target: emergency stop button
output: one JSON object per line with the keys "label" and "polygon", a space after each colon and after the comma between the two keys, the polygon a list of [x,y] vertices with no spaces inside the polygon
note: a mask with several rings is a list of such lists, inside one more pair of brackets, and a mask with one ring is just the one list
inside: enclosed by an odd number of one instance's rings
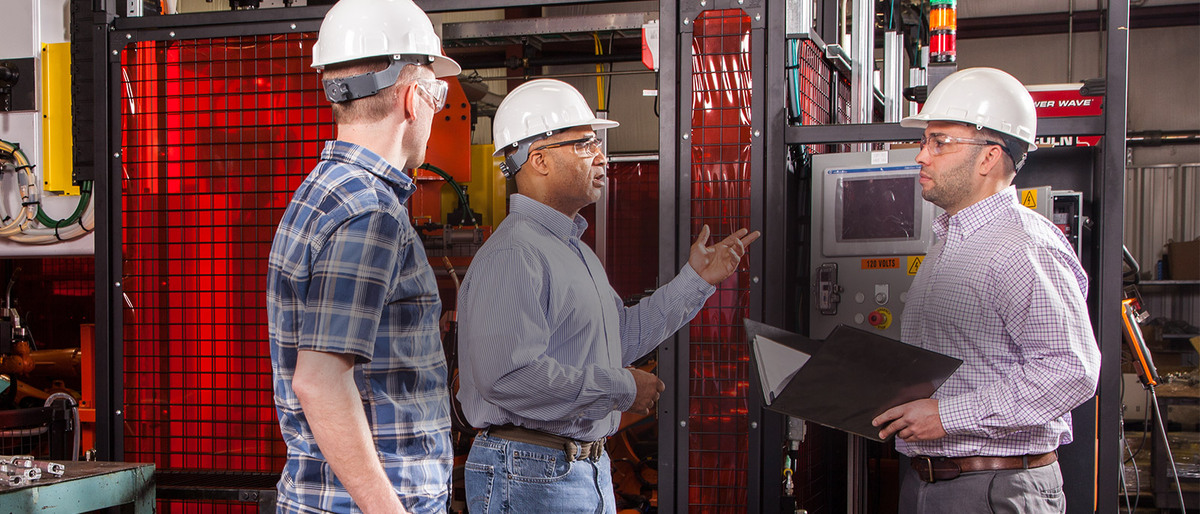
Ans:
{"label": "emergency stop button", "polygon": [[892,321],[892,313],[886,308],[881,307],[868,314],[867,319],[868,324],[878,329],[883,330],[888,328]]}

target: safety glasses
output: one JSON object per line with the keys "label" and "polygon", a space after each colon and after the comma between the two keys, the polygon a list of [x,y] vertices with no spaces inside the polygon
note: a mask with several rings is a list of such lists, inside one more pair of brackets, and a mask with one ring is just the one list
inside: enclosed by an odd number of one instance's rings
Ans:
{"label": "safety glasses", "polygon": [[438,79],[416,79],[415,83],[418,89],[426,95],[431,102],[435,113],[439,112],[446,107],[446,100],[448,93],[448,85],[445,81]]}
{"label": "safety glasses", "polygon": [[955,145],[963,144],[984,146],[999,145],[1007,154],[1007,150],[1003,143],[989,140],[956,137],[943,134],[936,134],[924,137],[920,141],[920,148],[928,150],[931,155],[937,156],[954,153],[961,149]]}
{"label": "safety glasses", "polygon": [[594,135],[583,138],[552,143],[536,148],[531,149],[531,151],[550,149],[572,145],[575,153],[580,157],[589,158],[593,158],[601,153],[602,141],[597,138]]}

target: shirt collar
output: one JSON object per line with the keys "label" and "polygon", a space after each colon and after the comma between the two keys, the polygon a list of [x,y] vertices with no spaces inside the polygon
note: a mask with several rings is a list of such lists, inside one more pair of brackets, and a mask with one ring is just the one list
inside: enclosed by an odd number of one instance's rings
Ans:
{"label": "shirt collar", "polygon": [[510,197],[509,207],[511,213],[518,213],[529,217],[545,227],[551,233],[564,241],[574,238],[580,238],[588,226],[587,220],[577,213],[573,220],[561,212],[546,205],[530,197],[516,193]]}
{"label": "shirt collar", "polygon": [[362,168],[372,174],[387,182],[396,186],[396,192],[401,202],[405,202],[415,191],[415,184],[410,176],[402,170],[390,164],[380,156],[365,147],[339,140],[327,141],[321,156],[322,160],[341,163]]}
{"label": "shirt collar", "polygon": [[933,224],[934,231],[938,238],[945,238],[951,226],[956,227],[965,238],[997,217],[996,212],[1007,206],[1019,203],[1014,185],[1010,186],[974,204],[963,209],[952,216],[946,213],[939,215]]}

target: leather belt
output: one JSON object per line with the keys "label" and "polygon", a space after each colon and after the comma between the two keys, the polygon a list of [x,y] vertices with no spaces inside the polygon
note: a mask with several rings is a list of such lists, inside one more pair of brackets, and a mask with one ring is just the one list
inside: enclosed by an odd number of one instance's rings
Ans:
{"label": "leather belt", "polygon": [[1037,468],[1054,463],[1057,459],[1056,450],[1041,454],[1007,457],[991,457],[981,456],[950,458],[946,457],[915,456],[910,458],[910,464],[922,481],[933,483],[940,480],[944,481],[956,478],[962,473],[982,471],[990,471]]}
{"label": "leather belt", "polygon": [[526,443],[564,451],[568,463],[576,460],[589,459],[594,462],[599,460],[604,450],[606,438],[595,441],[581,441],[540,431],[507,424],[506,425],[492,426],[487,429],[488,435],[512,441]]}

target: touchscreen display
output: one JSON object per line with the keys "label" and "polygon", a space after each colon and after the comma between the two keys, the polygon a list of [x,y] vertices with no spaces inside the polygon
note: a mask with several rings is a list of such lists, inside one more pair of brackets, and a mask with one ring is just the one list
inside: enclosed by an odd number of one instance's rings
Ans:
{"label": "touchscreen display", "polygon": [[841,231],[840,240],[879,240],[914,239],[918,237],[915,230],[916,214],[916,206],[914,200],[914,190],[919,187],[917,183],[918,176],[907,176],[894,178],[842,179]]}

